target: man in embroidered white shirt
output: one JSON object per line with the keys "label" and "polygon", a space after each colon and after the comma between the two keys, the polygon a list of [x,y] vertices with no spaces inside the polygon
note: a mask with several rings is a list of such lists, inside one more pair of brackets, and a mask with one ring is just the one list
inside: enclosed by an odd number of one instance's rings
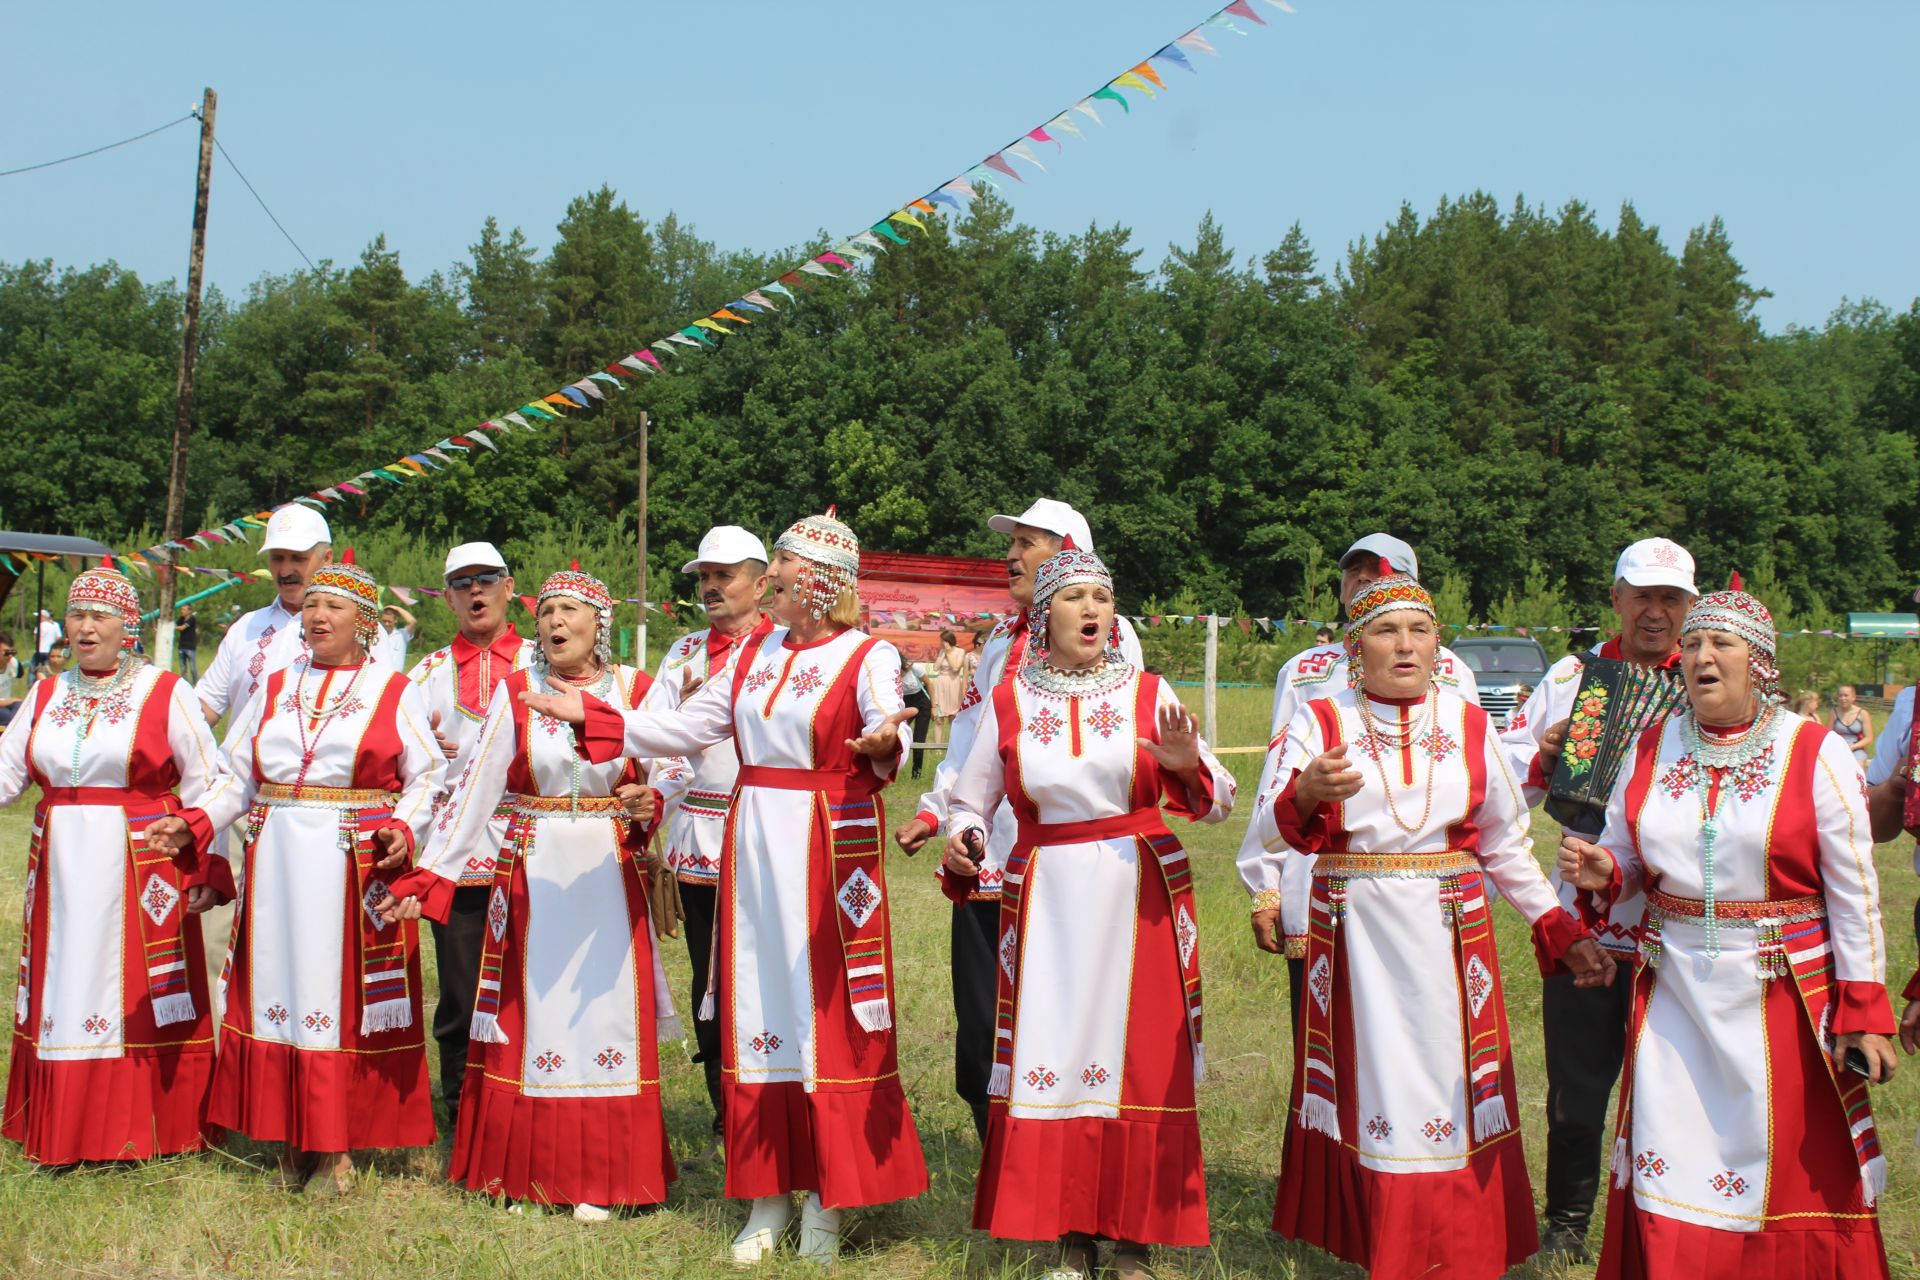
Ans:
{"label": "man in embroidered white shirt", "polygon": [[271,515],[259,554],[265,556],[278,592],[273,603],[242,615],[227,631],[210,666],[195,687],[210,725],[243,708],[269,675],[291,664],[306,649],[301,630],[301,605],[307,582],[318,568],[332,560],[331,534],[324,516],[312,509],[296,502],[281,508]]}

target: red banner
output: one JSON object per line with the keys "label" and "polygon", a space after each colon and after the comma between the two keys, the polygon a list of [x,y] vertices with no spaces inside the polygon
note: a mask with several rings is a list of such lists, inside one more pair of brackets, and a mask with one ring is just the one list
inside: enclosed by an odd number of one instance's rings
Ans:
{"label": "red banner", "polygon": [[932,661],[938,656],[941,631],[951,631],[962,647],[973,649],[987,632],[1013,608],[1004,559],[913,555],[863,551],[858,587],[869,633],[893,643],[909,661]]}

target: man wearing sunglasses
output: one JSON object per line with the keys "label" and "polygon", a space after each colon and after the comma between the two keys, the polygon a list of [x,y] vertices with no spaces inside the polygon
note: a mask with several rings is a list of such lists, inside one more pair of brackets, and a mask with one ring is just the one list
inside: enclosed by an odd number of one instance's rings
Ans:
{"label": "man wearing sunglasses", "polygon": [[[427,655],[412,668],[408,677],[423,690],[436,737],[450,762],[448,782],[459,776],[458,761],[481,730],[502,682],[514,671],[526,667],[535,653],[534,643],[519,636],[507,619],[515,585],[502,555],[491,543],[475,542],[458,545],[449,552],[444,568],[445,599],[454,614],[458,631],[452,643]],[[468,1053],[469,1031],[486,928],[494,859],[505,838],[506,816],[495,812],[484,848],[472,851],[460,872],[448,923],[432,923],[439,978],[439,994],[432,1029],[440,1048],[440,1071],[450,1134],[455,1130]]]}

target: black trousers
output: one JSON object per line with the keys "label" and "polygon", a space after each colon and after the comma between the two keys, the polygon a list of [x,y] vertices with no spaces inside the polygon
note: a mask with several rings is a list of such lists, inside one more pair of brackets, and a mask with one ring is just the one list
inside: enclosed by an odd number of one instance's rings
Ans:
{"label": "black trousers", "polygon": [[955,1049],[955,1090],[969,1108],[979,1135],[984,1142],[988,1112],[988,1088],[993,1059],[997,986],[997,943],[1000,903],[995,899],[953,904],[951,923],[951,960],[952,992],[957,1025]]}
{"label": "black trousers", "polygon": [[707,1089],[714,1112],[712,1127],[714,1134],[721,1133],[724,1108],[722,1088],[722,1053],[719,1018],[701,1020],[698,1015],[708,983],[717,895],[717,884],[692,884],[682,881],[678,887],[684,916],[682,924],[692,968],[689,1012],[698,1050],[693,1060],[702,1065]]}
{"label": "black trousers", "polygon": [[903,699],[904,705],[915,710],[917,715],[910,723],[915,743],[911,763],[911,778],[920,779],[928,752],[919,745],[929,740],[933,716],[932,697],[923,689],[919,694],[906,695]]}
{"label": "black trousers", "polygon": [[467,1065],[469,1034],[477,990],[477,980],[487,927],[488,885],[456,887],[447,924],[431,922],[439,981],[439,994],[433,1017],[432,1032],[440,1050],[441,1089],[451,1115],[458,1108]]}
{"label": "black trousers", "polygon": [[1620,975],[1610,987],[1580,989],[1569,974],[1548,977],[1543,981],[1542,1008],[1547,1080],[1546,1220],[1549,1228],[1566,1228],[1584,1236],[1588,1225],[1605,1159],[1604,1142],[1610,1095],[1623,1065],[1632,999],[1632,957],[1616,955],[1622,962]]}

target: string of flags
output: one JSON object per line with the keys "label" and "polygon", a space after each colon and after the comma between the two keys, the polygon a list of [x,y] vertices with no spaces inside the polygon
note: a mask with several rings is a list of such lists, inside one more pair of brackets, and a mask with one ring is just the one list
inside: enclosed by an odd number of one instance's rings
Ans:
{"label": "string of flags", "polygon": [[[1117,113],[1129,116],[1134,107],[1170,91],[1169,79],[1176,70],[1197,75],[1196,56],[1220,56],[1214,40],[1222,34],[1249,35],[1240,22],[1269,25],[1251,0],[1232,0],[1192,28],[947,181],[721,307],[606,363],[601,369],[414,452],[291,499],[322,510],[336,503],[374,498],[386,486],[399,487],[429,479],[459,458],[474,462],[500,449],[494,438],[517,429],[533,433],[564,417],[592,412],[633,382],[667,374],[685,357],[717,350],[723,340],[773,318],[820,284],[848,278],[886,251],[909,246],[911,233],[929,234],[928,218],[960,216],[984,188],[1006,193],[1027,182],[1031,171],[1047,172],[1041,157],[1046,144],[1063,156],[1067,140],[1086,141],[1085,122],[1102,127]],[[133,565],[174,564],[192,552],[243,540],[247,529],[264,528],[272,510],[248,514],[123,556]],[[1278,11],[1293,13],[1289,0],[1259,0]]]}

